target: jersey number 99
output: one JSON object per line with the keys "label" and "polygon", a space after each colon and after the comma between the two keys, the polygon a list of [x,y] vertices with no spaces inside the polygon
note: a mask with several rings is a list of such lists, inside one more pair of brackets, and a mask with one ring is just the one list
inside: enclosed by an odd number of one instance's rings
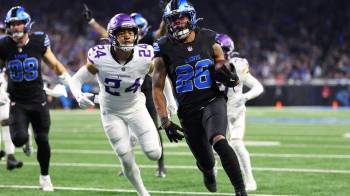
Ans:
{"label": "jersey number 99", "polygon": [[24,80],[29,81],[35,80],[38,76],[38,68],[39,66],[38,61],[36,58],[32,57],[33,58],[29,58],[25,59],[22,63],[22,61],[18,59],[12,60],[8,62],[9,75],[12,80],[16,82],[20,82]]}
{"label": "jersey number 99", "polygon": [[177,75],[176,86],[176,92],[179,93],[183,93],[193,91],[194,86],[198,89],[203,89],[210,88],[212,83],[212,81],[210,77],[210,73],[208,69],[209,66],[213,64],[212,60],[206,59],[203,60],[197,61],[194,67],[195,67],[193,71],[193,67],[189,64],[182,65],[177,67],[175,71],[176,75]]}

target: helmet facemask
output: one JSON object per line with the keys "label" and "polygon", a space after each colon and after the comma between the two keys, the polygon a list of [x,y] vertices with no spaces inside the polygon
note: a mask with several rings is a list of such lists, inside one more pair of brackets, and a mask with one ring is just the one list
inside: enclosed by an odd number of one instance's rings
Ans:
{"label": "helmet facemask", "polygon": [[[190,33],[191,32],[190,27],[190,21],[189,14],[185,13],[181,13],[183,14],[179,14],[171,16],[170,19],[169,30],[176,39],[181,40],[185,39]],[[183,17],[187,17],[187,21],[188,20],[185,24],[176,24],[176,20],[184,20]]]}
{"label": "helmet facemask", "polygon": [[[129,52],[129,51],[133,50],[133,49],[136,44],[138,39],[137,30],[138,29],[130,28],[119,28],[121,29],[117,29],[114,33],[115,38],[116,42],[116,43],[115,47],[120,49],[125,52]],[[130,36],[132,40],[132,42],[126,43],[121,43],[118,41],[118,37],[122,36],[120,37],[126,36]],[[129,34],[128,31],[134,32],[133,33],[133,35],[126,35],[124,34]],[[120,38],[123,39],[125,38]]]}
{"label": "helmet facemask", "polygon": [[[196,12],[195,11],[194,7],[188,1],[184,0],[173,0],[169,2],[164,10],[163,18],[166,23],[168,30],[171,36],[178,40],[182,40],[188,37],[192,31],[196,28],[197,24]],[[176,24],[183,20],[185,16],[188,20],[184,25],[182,21],[181,23],[183,24]]]}

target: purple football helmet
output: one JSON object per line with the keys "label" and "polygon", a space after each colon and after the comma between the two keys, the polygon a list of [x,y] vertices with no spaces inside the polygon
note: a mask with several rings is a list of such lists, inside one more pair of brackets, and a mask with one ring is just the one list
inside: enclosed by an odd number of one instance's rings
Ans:
{"label": "purple football helmet", "polygon": [[[109,21],[107,28],[108,38],[111,45],[122,50],[127,52],[132,50],[137,43],[138,37],[138,27],[134,20],[127,14],[121,13],[116,15]],[[134,33],[135,36],[133,44],[120,44],[117,40],[117,33],[123,29],[130,29],[135,32]]]}
{"label": "purple football helmet", "polygon": [[226,58],[230,56],[231,56],[234,51],[234,43],[233,41],[228,35],[224,34],[218,34],[216,38],[217,42],[220,44],[222,49],[224,53]]}

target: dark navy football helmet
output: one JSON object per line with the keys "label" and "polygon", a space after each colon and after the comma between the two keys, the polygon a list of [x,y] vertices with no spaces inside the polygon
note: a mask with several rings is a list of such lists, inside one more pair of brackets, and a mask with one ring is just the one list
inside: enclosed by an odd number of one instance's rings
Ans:
{"label": "dark navy football helmet", "polygon": [[[137,43],[138,33],[138,27],[134,20],[128,15],[123,13],[122,13],[115,15],[109,22],[107,27],[108,37],[110,44],[115,47],[127,52],[127,51],[131,51]],[[123,29],[130,29],[134,32],[135,36],[133,44],[120,44],[117,40],[117,33]]]}
{"label": "dark navy football helmet", "polygon": [[[190,32],[196,28],[197,24],[196,12],[194,8],[191,3],[190,3],[186,0],[171,0],[164,9],[163,18],[167,25],[168,31],[175,39],[181,40],[186,38],[190,33]],[[182,15],[187,15],[189,18],[189,22],[187,25],[183,26],[179,26],[173,25],[173,22],[180,16],[184,16]]]}

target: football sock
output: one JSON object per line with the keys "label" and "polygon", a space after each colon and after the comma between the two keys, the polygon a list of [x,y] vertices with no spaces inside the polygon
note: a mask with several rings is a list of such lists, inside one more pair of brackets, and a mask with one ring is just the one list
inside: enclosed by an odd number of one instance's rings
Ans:
{"label": "football sock", "polygon": [[37,145],[37,159],[39,163],[41,171],[41,175],[45,176],[48,175],[49,165],[51,153],[50,146],[48,141],[38,141],[38,140],[36,141]]}
{"label": "football sock", "polygon": [[140,196],[141,195],[148,195],[148,193],[143,183],[141,176],[140,171],[137,165],[136,164],[134,157],[134,153],[131,151],[121,156],[118,156],[119,159],[122,164],[122,167],[124,175],[127,177],[130,182],[134,187]]}
{"label": "football sock", "polygon": [[249,182],[253,180],[254,180],[252,172],[251,163],[249,153],[246,148],[242,140],[238,139],[236,139],[231,141],[231,145],[236,153],[237,153],[238,159],[239,159],[243,174],[244,174],[245,182]]}
{"label": "football sock", "polygon": [[235,153],[231,147],[228,143],[226,139],[222,139],[214,144],[214,146],[213,146],[215,150],[218,154],[220,158],[223,167],[230,180],[236,191],[237,192],[238,191],[245,190],[245,188],[240,168],[239,163],[239,162]]}
{"label": "football sock", "polygon": [[12,142],[10,133],[9,128],[9,126],[3,126],[2,129],[2,134],[3,138],[2,138],[4,142],[5,152],[8,154],[14,154],[15,150],[15,148]]}

